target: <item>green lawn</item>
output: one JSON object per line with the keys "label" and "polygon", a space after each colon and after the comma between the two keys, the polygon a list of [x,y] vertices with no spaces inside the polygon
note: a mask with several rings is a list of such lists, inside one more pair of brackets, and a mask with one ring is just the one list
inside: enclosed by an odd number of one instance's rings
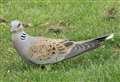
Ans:
{"label": "green lawn", "polygon": [[[41,66],[27,65],[29,64],[24,63],[15,50],[12,46],[11,39],[10,26],[7,24],[0,24],[0,82],[120,82],[120,27],[120,1],[110,0],[107,1],[103,0],[99,1],[99,0],[94,1],[84,0],[30,0],[0,0],[0,17],[3,17],[10,21],[16,19],[20,20],[26,23],[30,23],[33,25],[32,26],[25,29],[28,33],[34,36],[41,35],[51,38],[61,38],[73,40],[77,41],[80,40],[84,40],[97,37],[102,35],[111,33],[115,33],[115,38],[109,41],[105,42],[104,46],[93,51],[91,51],[87,53],[85,53],[80,56],[51,65],[46,65],[46,69],[42,69]],[[63,30],[63,32],[58,34],[51,32],[47,30],[52,27],[53,28],[59,28]]]}

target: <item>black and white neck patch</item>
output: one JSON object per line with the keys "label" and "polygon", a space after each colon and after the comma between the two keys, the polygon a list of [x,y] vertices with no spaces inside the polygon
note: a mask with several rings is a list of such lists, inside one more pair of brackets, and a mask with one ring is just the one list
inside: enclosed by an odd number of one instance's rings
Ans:
{"label": "black and white neck patch", "polygon": [[26,33],[22,33],[20,37],[21,40],[25,40],[26,38]]}

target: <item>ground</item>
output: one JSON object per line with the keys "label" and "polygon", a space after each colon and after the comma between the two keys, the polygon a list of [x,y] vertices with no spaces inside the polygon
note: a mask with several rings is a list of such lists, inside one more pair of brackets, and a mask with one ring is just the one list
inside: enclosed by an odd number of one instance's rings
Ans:
{"label": "ground", "polygon": [[[8,23],[1,23],[0,26],[0,82],[120,82],[120,2],[116,0],[117,1],[109,0],[96,0],[92,1],[88,0],[0,0],[0,17],[4,18],[9,21],[16,19],[20,20],[27,24],[31,24],[32,25],[27,28],[25,28],[25,31],[31,35],[36,36],[41,36],[39,35],[45,36],[51,38],[61,38],[73,40],[77,41],[82,40],[93,38],[107,34],[114,33],[115,35],[114,39],[105,42],[103,46],[93,51],[88,52],[74,58],[50,65],[46,65],[44,69],[42,68],[43,66],[28,65],[23,61],[12,46],[11,39],[10,27]],[[48,30],[52,28],[53,29],[60,29],[60,31],[58,32],[50,31]]]}

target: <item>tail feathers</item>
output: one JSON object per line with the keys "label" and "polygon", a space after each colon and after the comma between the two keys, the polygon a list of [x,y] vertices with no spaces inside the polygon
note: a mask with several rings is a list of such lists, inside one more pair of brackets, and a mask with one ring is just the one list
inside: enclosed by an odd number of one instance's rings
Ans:
{"label": "tail feathers", "polygon": [[86,41],[81,43],[81,42],[76,43],[76,45],[72,48],[70,52],[66,57],[66,58],[70,58],[76,56],[81,53],[87,52],[88,51],[93,50],[101,46],[101,42],[108,40],[112,38],[113,38],[114,35],[112,34],[108,35],[106,35],[92,40]]}
{"label": "tail feathers", "polygon": [[103,41],[108,40],[113,38],[114,36],[114,34],[109,34],[111,35],[106,35],[98,38],[94,40]]}
{"label": "tail feathers", "polygon": [[114,34],[110,34],[106,39],[107,40],[112,39],[114,36]]}

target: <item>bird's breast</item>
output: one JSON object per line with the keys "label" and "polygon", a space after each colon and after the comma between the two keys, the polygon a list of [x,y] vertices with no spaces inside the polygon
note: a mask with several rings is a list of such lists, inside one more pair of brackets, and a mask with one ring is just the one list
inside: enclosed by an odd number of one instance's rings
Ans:
{"label": "bird's breast", "polygon": [[24,40],[21,40],[20,37],[14,37],[13,39],[12,37],[12,42],[14,47],[20,56],[27,58],[30,58],[30,53],[28,51],[30,45],[30,41],[28,39]]}

